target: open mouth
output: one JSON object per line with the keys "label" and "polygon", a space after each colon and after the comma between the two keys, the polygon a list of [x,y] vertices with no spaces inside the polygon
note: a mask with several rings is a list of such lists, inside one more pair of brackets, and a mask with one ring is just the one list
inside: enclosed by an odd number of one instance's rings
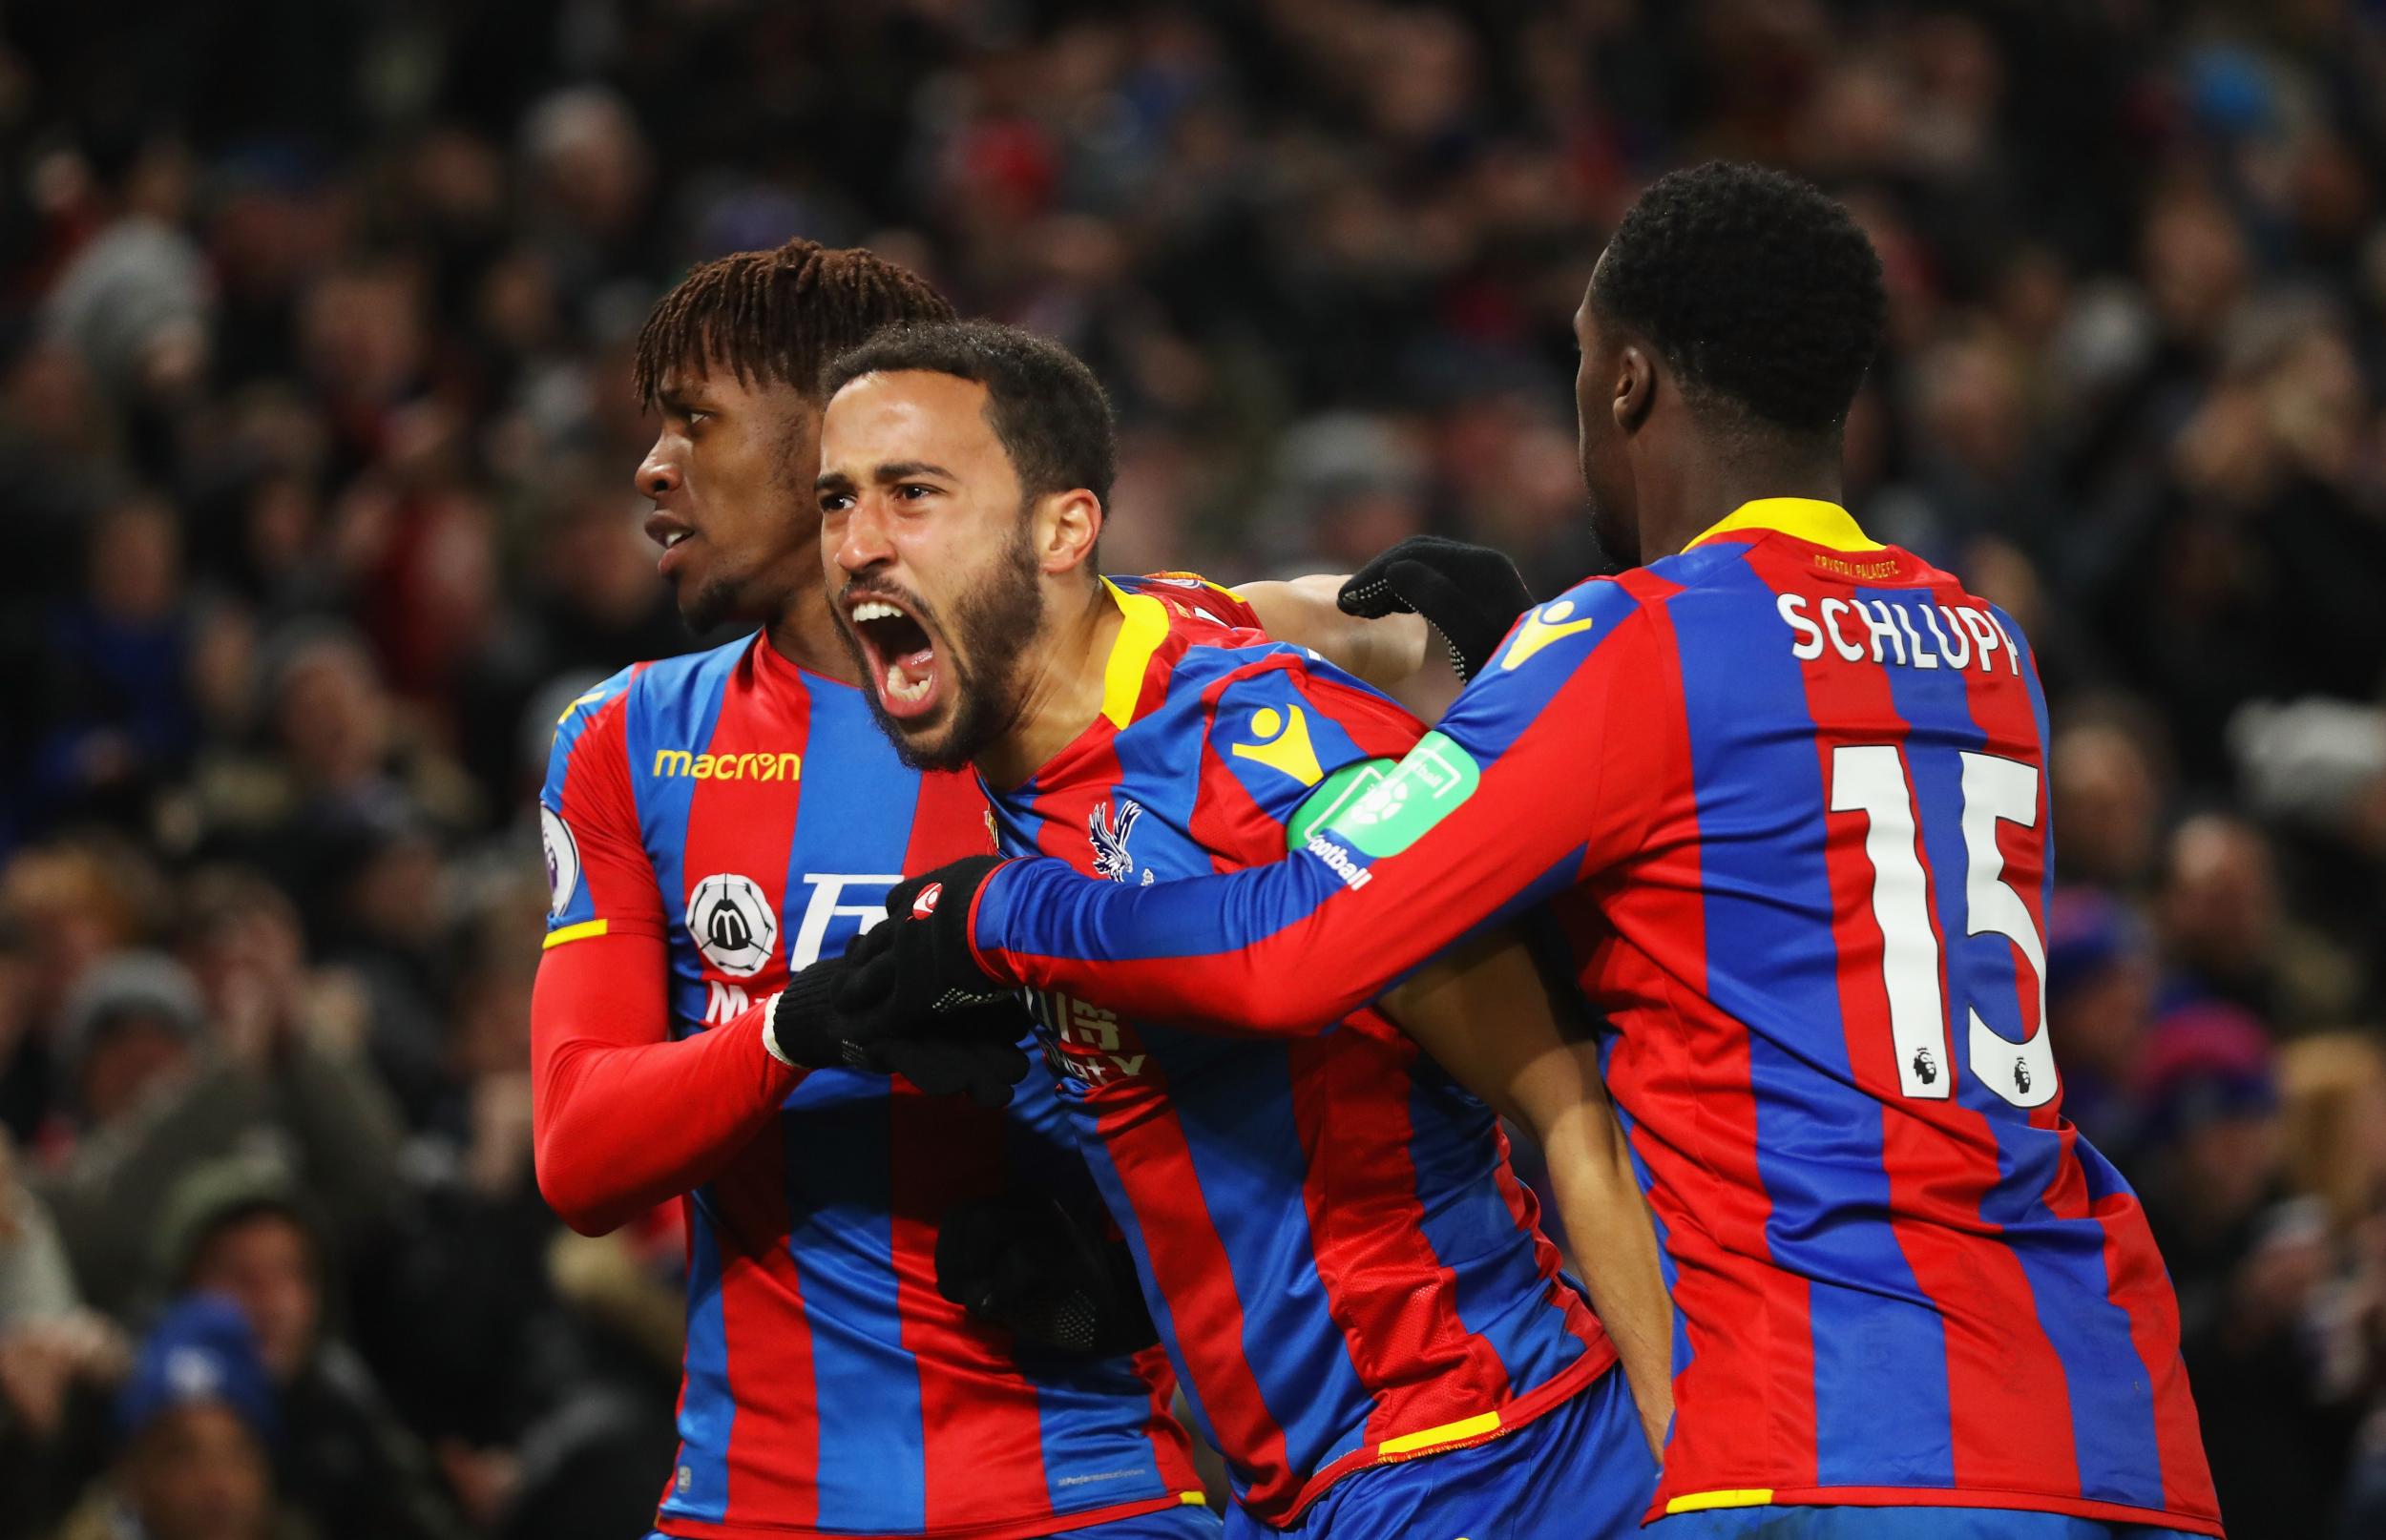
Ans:
{"label": "open mouth", "polygon": [[868,593],[847,599],[847,615],[851,631],[860,641],[865,657],[865,672],[889,716],[900,720],[918,719],[932,711],[941,700],[943,678],[935,639],[929,628],[900,602],[881,593]]}
{"label": "open mouth", "polygon": [[677,517],[658,510],[645,520],[644,531],[646,535],[659,550],[658,570],[667,575],[675,565],[671,559],[673,552],[693,535],[695,531]]}

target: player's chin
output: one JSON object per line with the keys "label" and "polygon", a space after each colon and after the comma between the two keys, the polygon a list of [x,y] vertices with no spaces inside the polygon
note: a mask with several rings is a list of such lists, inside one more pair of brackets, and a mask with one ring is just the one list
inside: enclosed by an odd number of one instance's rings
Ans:
{"label": "player's chin", "polygon": [[966,768],[973,759],[969,747],[959,741],[958,713],[943,700],[935,701],[925,711],[913,710],[899,714],[891,709],[887,692],[874,682],[867,688],[868,700],[880,728],[895,747],[899,759],[910,769],[926,771],[949,771]]}

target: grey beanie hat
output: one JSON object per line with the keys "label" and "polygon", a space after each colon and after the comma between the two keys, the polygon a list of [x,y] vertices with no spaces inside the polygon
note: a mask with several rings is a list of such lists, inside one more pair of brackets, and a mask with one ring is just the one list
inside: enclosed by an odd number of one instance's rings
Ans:
{"label": "grey beanie hat", "polygon": [[63,1009],[56,1043],[62,1064],[73,1073],[78,1072],[87,1057],[108,1031],[127,1018],[140,1016],[159,1021],[185,1039],[198,1037],[204,1025],[204,1006],[199,986],[184,967],[165,953],[145,950],[116,953],[94,965],[73,989]]}

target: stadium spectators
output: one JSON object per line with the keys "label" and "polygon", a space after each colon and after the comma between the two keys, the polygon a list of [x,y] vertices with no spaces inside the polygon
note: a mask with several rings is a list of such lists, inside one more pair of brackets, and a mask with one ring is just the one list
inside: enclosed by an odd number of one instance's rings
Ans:
{"label": "stadium spectators", "polygon": [[[1246,577],[1350,564],[1419,529],[1501,543],[1544,593],[1593,566],[1572,465],[1570,315],[1611,220],[1656,171],[1717,155],[1762,158],[1815,177],[1855,208],[1888,263],[1893,334],[1849,432],[1855,511],[2015,611],[2037,642],[2052,700],[2060,899],[2049,927],[2050,1002],[2076,1113],[2161,1207],[2222,1492],[2237,1537],[2376,1533],[2386,1492],[2386,1169],[2375,1148],[2386,977],[2386,21],[2343,0],[2279,8],[1615,1],[1448,7],[1365,0],[1137,4],[537,0],[500,8],[252,4],[10,12],[0,52],[0,451],[13,530],[0,590],[0,1091],[16,1175],[0,1182],[0,1539],[54,1531],[96,1471],[167,1534],[179,1449],[268,1448],[251,1422],[159,1402],[154,1362],[187,1316],[156,1317],[174,1182],[215,1157],[273,1155],[296,1176],[307,1277],[397,1438],[429,1451],[425,1503],[487,1534],[636,1533],[667,1467],[672,1231],[567,1239],[529,1184],[522,990],[541,908],[530,788],[565,703],[620,663],[681,648],[629,478],[652,434],[630,387],[630,343],[651,302],[694,260],[802,235],[883,248],[978,312],[1050,332],[1097,367],[1123,413],[1113,563]],[[223,1505],[225,1533],[275,1533],[269,1459]],[[110,1436],[117,1386],[140,1415]]]}

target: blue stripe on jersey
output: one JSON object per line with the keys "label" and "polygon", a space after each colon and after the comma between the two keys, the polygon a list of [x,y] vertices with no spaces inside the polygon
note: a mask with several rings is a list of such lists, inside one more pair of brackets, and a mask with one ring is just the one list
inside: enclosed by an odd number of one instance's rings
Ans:
{"label": "blue stripe on jersey", "polygon": [[1542,1289],[1518,1289],[1517,1280],[1537,1272],[1532,1234],[1517,1225],[1495,1178],[1496,1116],[1428,1056],[1419,1055],[1411,1069],[1410,1113],[1420,1229],[1436,1259],[1455,1275],[1455,1301],[1460,1323],[1493,1349],[1512,1384],[1542,1384],[1581,1355],[1581,1345]]}
{"label": "blue stripe on jersey", "polygon": [[1692,760],[1711,1001],[1748,1028],[1759,1176],[1770,1203],[1767,1242],[1778,1265],[1808,1280],[1815,1385],[1817,1485],[1952,1486],[1952,1440],[1944,1331],[1885,1219],[1890,1197],[1881,1110],[1849,1091],[1831,1097],[1824,1085],[1852,1086],[1836,975],[1838,955],[1825,852],[1826,797],[1802,673],[1787,648],[1748,634],[1746,616],[1773,614],[1773,595],[1734,546],[1711,562],[1698,588],[1666,600],[1676,631]]}
{"label": "blue stripe on jersey", "polygon": [[[1178,1088],[1171,1097],[1203,1203],[1226,1255],[1245,1323],[1245,1355],[1270,1416],[1283,1431],[1293,1468],[1313,1470],[1361,1445],[1371,1403],[1331,1315],[1303,1202],[1307,1163],[1292,1102],[1288,1053],[1282,1044],[1233,1044],[1150,1028],[1144,1042],[1158,1068]],[[1203,779],[1201,759],[1212,718],[1197,707],[1205,685],[1263,651],[1193,649],[1167,676],[1167,705],[1144,714],[1111,741],[1120,765],[1119,794],[1140,801],[1172,837],[1149,839],[1146,847],[1162,882],[1211,874],[1213,860],[1176,830],[1191,830]],[[1274,687],[1257,695],[1233,685],[1217,701],[1220,726],[1254,712],[1253,700],[1280,708],[1301,703],[1293,677],[1262,677]],[[1255,1334],[1281,1329],[1281,1319],[1258,1301],[1287,1283],[1293,1296],[1313,1301],[1306,1316],[1312,1328],[1298,1344]],[[1344,729],[1306,707],[1312,742],[1323,756],[1339,744],[1344,761],[1358,755]],[[1298,793],[1306,790],[1287,775],[1254,766]],[[1263,785],[1256,794],[1265,809],[1269,794]]]}
{"label": "blue stripe on jersey", "polygon": [[[1066,1365],[1020,1365],[1023,1374],[1036,1384],[1047,1498],[1056,1513],[1100,1505],[1102,1492],[1165,1491],[1150,1439],[1114,1411],[1119,1401],[1147,1398],[1149,1393],[1125,1358],[1112,1358]],[[1006,1166],[1019,1189],[1051,1194],[1096,1235],[1105,1231],[1109,1217],[1080,1153],[1074,1120],[1062,1107],[1040,1063],[1015,1090],[1005,1125]],[[1133,1472],[1136,1485],[1128,1486],[1123,1472]]]}
{"label": "blue stripe on jersey", "polygon": [[[560,813],[573,753],[596,715],[629,685],[633,671],[625,668],[576,698],[561,718],[553,736],[548,765],[539,799],[544,814]],[[560,913],[551,909],[547,921],[550,930],[579,925],[596,918],[592,884],[584,879],[573,882],[571,892]]]}
{"label": "blue stripe on jersey", "polygon": [[[1188,1043],[1182,1034],[1151,1030],[1145,1044],[1163,1073],[1192,1090],[1172,1096],[1203,1205],[1224,1251],[1245,1319],[1243,1353],[1270,1419],[1283,1430],[1290,1469],[1312,1472],[1362,1444],[1373,1401],[1359,1378],[1316,1264],[1316,1245],[1304,1203],[1307,1160],[1294,1110],[1288,1051],[1283,1043],[1234,1043],[1224,1057],[1213,1044]],[[1168,1062],[1180,1048],[1211,1060],[1199,1070],[1181,1072]],[[1304,1324],[1296,1336],[1287,1331],[1296,1321]]]}
{"label": "blue stripe on jersey", "polygon": [[1224,1452],[1196,1384],[1183,1371],[1183,1355],[1178,1345],[1180,1339],[1165,1295],[1151,1282],[1156,1275],[1133,1205],[1111,1153],[1098,1137],[1086,1136],[1079,1143],[1089,1171],[1111,1214],[1116,1217],[1134,1260],[1146,1306],[1162,1342],[1168,1344],[1188,1414],[1195,1429],[1213,1449],[1220,1450],[1235,1490],[1247,1488],[1255,1473]]}
{"label": "blue stripe on jersey", "polygon": [[694,943],[681,921],[686,901],[683,851],[697,781],[686,776],[655,776],[652,771],[658,750],[705,752],[715,733],[726,685],[748,643],[742,642],[650,665],[634,684],[627,706],[625,739],[642,842],[653,862],[664,913],[665,932],[671,952],[670,987],[675,1018],[685,1023],[701,1022],[705,1014],[706,993]]}
{"label": "blue stripe on jersey", "polygon": [[[925,1445],[917,1375],[888,1375],[884,1354],[902,1341],[899,1303],[892,1286],[891,1104],[879,1079],[839,1072],[807,1075],[786,1102],[785,1135],[790,1194],[822,1190],[821,1173],[834,1171],[836,1198],[792,1214],[789,1240],[811,1332],[819,1423],[823,1525],[839,1529],[891,1532],[915,1530],[925,1523]],[[806,679],[811,711],[785,893],[811,893],[806,874],[899,875],[909,846],[919,784],[874,725],[858,691]],[[836,956],[859,929],[858,916],[835,918],[821,945],[822,956]],[[838,1416],[836,1408],[869,1403],[880,1409],[870,1418]]]}
{"label": "blue stripe on jersey", "polygon": [[678,1421],[681,1446],[672,1490],[664,1506],[672,1512],[717,1523],[725,1517],[727,1502],[726,1457],[735,1419],[735,1403],[729,1387],[717,1227],[704,1216],[711,1202],[709,1189],[698,1189],[691,1203],[699,1217],[690,1227],[689,1302],[682,1401]]}
{"label": "blue stripe on jersey", "polygon": [[[1967,1071],[1956,1076],[1959,1104],[1982,1116],[1995,1137],[1999,1155],[1999,1182],[1980,1201],[1981,1217],[2005,1227],[2033,1295],[2036,1318],[2063,1365],[2083,1496],[2159,1508],[2160,1465],[2150,1393],[2124,1312],[2109,1301],[2102,1226],[2090,1218],[2061,1221],[2041,1201],[2062,1159],[2061,1135],[2039,1127]],[[1968,1011],[1975,1010],[2006,1041],[2022,1038],[2018,990],[2038,984],[2024,978],[2011,944],[1999,934],[1968,935],[1968,857],[1962,831],[1961,752],[1985,750],[1985,735],[1974,718],[1962,671],[1889,668],[1894,705],[1912,728],[1905,750],[1922,841],[1933,876],[1933,901],[1947,950],[1947,1005],[1958,1059],[1966,1059]],[[1910,591],[1873,591],[1864,593],[1907,608],[1918,630],[1928,596]],[[2043,717],[2040,716],[2040,765],[2043,763]]]}

